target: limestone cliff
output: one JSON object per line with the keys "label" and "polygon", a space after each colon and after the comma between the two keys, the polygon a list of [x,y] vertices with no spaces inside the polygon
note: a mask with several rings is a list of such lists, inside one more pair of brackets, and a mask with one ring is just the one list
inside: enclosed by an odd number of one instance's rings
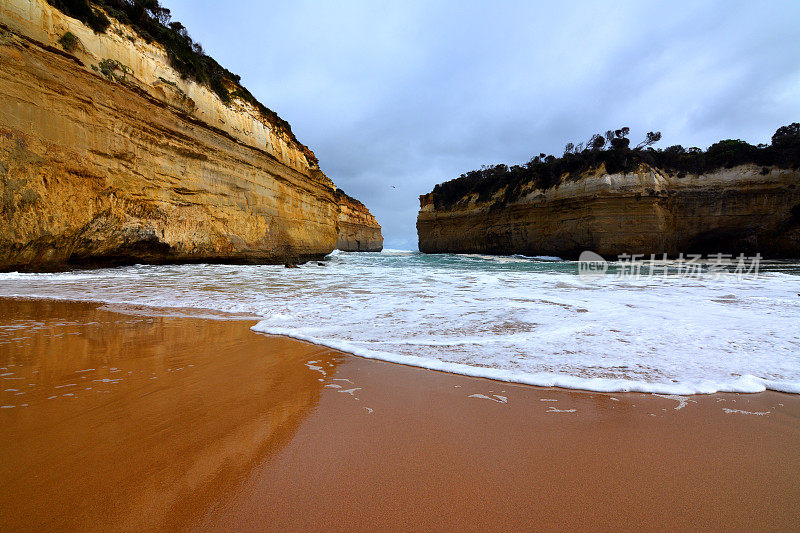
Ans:
{"label": "limestone cliff", "polygon": [[[141,40],[132,29],[114,20],[108,32],[99,34],[40,0],[0,0],[0,269],[47,269],[79,264],[198,261],[253,262],[287,262],[320,257],[332,251],[341,237],[348,240],[357,225],[373,248],[380,239],[380,227],[362,204],[359,209],[321,172],[312,151],[298,142],[284,121],[268,116],[246,99],[235,97],[226,104],[210,88],[178,75],[162,46]],[[69,53],[58,42],[68,33],[77,38]]]}
{"label": "limestone cliff", "polygon": [[339,232],[335,247],[343,251],[354,251],[377,252],[383,249],[383,240],[380,227],[375,218],[361,202],[338,190],[340,208],[338,220]]}
{"label": "limestone cliff", "polygon": [[506,192],[502,188],[489,198],[480,199],[478,194],[467,194],[457,201],[438,206],[435,193],[423,195],[417,223],[420,251],[431,253],[470,253],[548,255],[574,258],[585,249],[612,257],[624,253],[756,253],[773,257],[800,257],[800,170],[741,165],[702,174],[669,173],[642,163],[634,172],[608,174],[603,167],[549,188],[522,190],[512,202],[497,201]]}

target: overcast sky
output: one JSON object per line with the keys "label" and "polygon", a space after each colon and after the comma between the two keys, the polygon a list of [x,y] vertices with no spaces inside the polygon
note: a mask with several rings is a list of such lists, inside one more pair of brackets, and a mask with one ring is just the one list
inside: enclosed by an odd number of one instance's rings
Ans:
{"label": "overcast sky", "polygon": [[722,138],[740,138],[755,144],[768,141],[779,126],[800,120],[800,1],[639,1],[569,2],[363,1],[161,0],[207,52],[235,74],[259,100],[289,122],[298,138],[317,154],[322,169],[341,188],[364,202],[381,223],[387,248],[417,249],[415,224],[419,195],[430,191],[435,184],[485,164],[525,162],[540,151],[560,155],[566,142],[586,141],[592,134],[629,125],[634,145],[649,131],[662,131],[661,148],[673,144],[704,147]]}

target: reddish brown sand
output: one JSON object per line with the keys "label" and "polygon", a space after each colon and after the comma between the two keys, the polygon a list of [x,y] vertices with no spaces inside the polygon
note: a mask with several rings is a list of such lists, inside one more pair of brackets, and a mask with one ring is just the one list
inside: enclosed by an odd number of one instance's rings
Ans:
{"label": "reddish brown sand", "polygon": [[800,397],[770,392],[752,395],[720,394],[675,399],[634,393],[607,394],[531,387],[464,377],[358,358],[291,339],[261,336],[247,329],[252,322],[159,317],[114,313],[90,304],[0,299],[0,406],[0,431],[0,530],[123,530],[194,529],[231,530],[348,530],[402,529],[515,530],[568,528],[641,530],[750,529],[797,530],[800,525]]}

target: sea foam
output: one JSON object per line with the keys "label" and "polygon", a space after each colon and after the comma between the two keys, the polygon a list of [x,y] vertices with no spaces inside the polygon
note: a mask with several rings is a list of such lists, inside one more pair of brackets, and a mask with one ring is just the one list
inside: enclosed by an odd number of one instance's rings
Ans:
{"label": "sea foam", "polygon": [[475,255],[426,255],[398,249],[381,253],[334,253],[322,264],[310,263],[295,269],[263,265],[193,265],[137,266],[53,274],[0,274],[0,295],[99,301],[110,304],[205,310],[258,317],[254,331],[288,336],[346,351],[360,356],[460,374],[528,384],[613,392],[632,391],[682,395],[722,391],[757,392],[769,389],[800,394],[800,297],[800,268],[797,263],[769,264],[756,280],[727,275],[632,280],[612,275],[587,282],[578,275],[577,264],[552,258],[502,257]]}

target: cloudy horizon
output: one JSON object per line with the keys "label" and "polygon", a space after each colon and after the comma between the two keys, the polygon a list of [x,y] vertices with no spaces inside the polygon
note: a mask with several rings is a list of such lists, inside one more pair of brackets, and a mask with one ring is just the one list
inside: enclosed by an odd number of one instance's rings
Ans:
{"label": "cloudy horizon", "polygon": [[416,249],[416,217],[419,195],[430,191],[434,185],[486,164],[524,162],[542,151],[560,156],[566,143],[585,141],[593,134],[629,125],[634,145],[649,131],[662,131],[663,137],[657,148],[677,144],[705,147],[723,138],[738,138],[755,144],[768,143],[776,128],[800,120],[800,2],[676,2],[665,4],[574,2],[559,6],[527,2],[464,3],[441,1],[381,5],[354,1],[336,3],[235,1],[224,5],[208,0],[162,0],[205,51],[238,76],[255,97],[290,123],[299,140],[315,151],[323,171],[343,190],[365,203],[382,225],[386,248]]}

